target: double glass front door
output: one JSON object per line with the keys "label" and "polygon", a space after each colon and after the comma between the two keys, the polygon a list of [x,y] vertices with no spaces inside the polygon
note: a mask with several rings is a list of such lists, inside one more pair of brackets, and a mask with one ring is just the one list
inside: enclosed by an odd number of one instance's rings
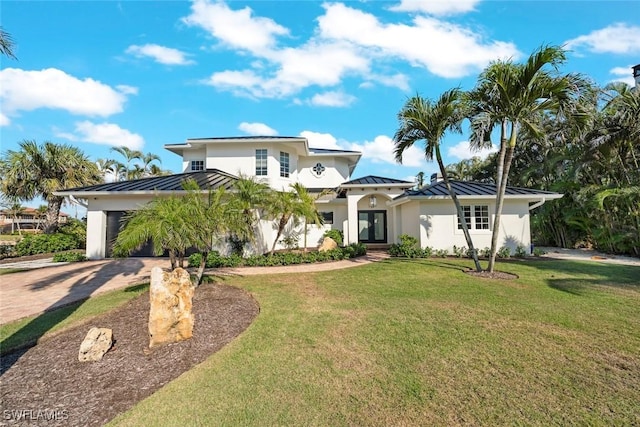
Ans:
{"label": "double glass front door", "polygon": [[387,239],[386,210],[371,210],[369,211],[358,211],[358,218],[359,242],[368,243],[386,243]]}

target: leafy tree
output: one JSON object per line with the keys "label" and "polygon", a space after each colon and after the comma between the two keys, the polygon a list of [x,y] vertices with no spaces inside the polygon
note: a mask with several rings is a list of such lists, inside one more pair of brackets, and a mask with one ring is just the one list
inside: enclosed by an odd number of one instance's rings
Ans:
{"label": "leafy tree", "polygon": [[[240,175],[238,180],[234,184],[234,188],[233,197],[231,201],[234,205],[236,210],[240,212],[242,217],[242,221],[236,229],[231,232],[230,239],[234,244],[237,252],[243,252],[245,244],[256,242],[256,226],[259,219],[258,212],[260,209],[270,197],[271,189],[266,183],[259,181],[256,177]],[[238,254],[243,256],[243,253]]]}
{"label": "leafy tree", "polygon": [[489,260],[488,271],[493,272],[498,245],[499,227],[509,173],[517,144],[519,131],[524,128],[534,135],[541,135],[538,118],[541,114],[552,113],[561,116],[568,114],[580,88],[584,86],[584,80],[579,76],[570,74],[561,76],[555,71],[566,59],[565,50],[555,46],[543,46],[533,53],[524,64],[515,64],[510,60],[493,62],[480,76],[476,89],[469,94],[469,100],[472,136],[469,141],[476,146],[485,146],[490,140],[492,129],[498,125],[500,129],[500,143],[496,179],[496,207],[492,235],[491,255]]}
{"label": "leafy tree", "polygon": [[451,185],[447,170],[444,165],[440,150],[441,141],[447,131],[461,132],[460,125],[463,117],[459,102],[460,98],[460,92],[457,88],[446,92],[435,102],[417,95],[409,99],[398,114],[399,127],[394,136],[394,152],[396,161],[401,163],[404,151],[419,141],[425,141],[425,158],[432,161],[435,157],[446,186],[456,208],[467,244],[470,249],[477,272],[482,270],[469,232],[467,223],[459,201]]}
{"label": "leafy tree", "polygon": [[273,219],[275,224],[276,234],[272,247],[269,252],[270,256],[275,250],[276,245],[283,233],[288,223],[294,216],[300,212],[298,200],[295,193],[287,191],[273,191],[270,195],[269,200],[265,209],[268,217]]}
{"label": "leafy tree", "polygon": [[64,197],[55,195],[55,192],[76,187],[89,185],[102,182],[96,165],[87,158],[82,151],[75,147],[69,145],[46,142],[40,145],[33,141],[24,140],[19,144],[21,148],[17,151],[10,150],[6,152],[0,160],[0,191],[8,197],[20,200],[30,200],[38,196],[46,201],[48,207],[44,227],[45,233],[52,233],[56,231],[61,207],[64,201]]}
{"label": "leafy tree", "polygon": [[422,171],[420,171],[416,176],[416,183],[417,189],[421,189],[424,185],[425,177],[425,173]]}
{"label": "leafy tree", "polygon": [[15,227],[17,226],[18,234],[23,235],[21,230],[19,217],[23,214],[25,210],[25,206],[22,206],[20,202],[14,202],[9,205],[5,208],[6,213],[10,215],[12,219],[12,224],[11,231],[12,235],[15,231]]}

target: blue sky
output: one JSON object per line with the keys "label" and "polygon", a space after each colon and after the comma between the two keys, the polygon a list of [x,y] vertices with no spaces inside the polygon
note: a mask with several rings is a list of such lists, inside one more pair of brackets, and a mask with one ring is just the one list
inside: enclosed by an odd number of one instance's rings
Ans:
{"label": "blue sky", "polygon": [[[180,173],[180,157],[163,149],[164,144],[184,142],[187,138],[252,135],[308,136],[311,146],[360,150],[365,153],[352,178],[373,174],[409,180],[421,170],[430,175],[438,166],[425,161],[420,147],[408,151],[401,166],[393,161],[391,139],[397,127],[396,114],[408,97],[417,94],[434,99],[451,87],[472,88],[480,71],[492,60],[510,58],[521,60],[542,44],[566,45],[570,50],[563,72],[581,72],[602,85],[618,79],[632,84],[631,66],[640,63],[640,3],[636,1],[379,1],[321,2],[309,1],[51,1],[1,1],[0,23],[13,36],[18,61],[0,57],[0,123],[1,151],[15,149],[20,140],[53,141],[78,146],[93,159],[118,156],[109,147],[122,145],[161,155],[162,167]],[[448,136],[443,143],[446,164],[471,156],[466,146],[466,134]]]}

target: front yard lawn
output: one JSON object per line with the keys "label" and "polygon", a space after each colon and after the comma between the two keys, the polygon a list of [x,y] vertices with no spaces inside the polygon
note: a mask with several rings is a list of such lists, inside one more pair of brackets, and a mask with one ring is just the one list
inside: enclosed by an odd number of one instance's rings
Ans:
{"label": "front yard lawn", "polygon": [[334,425],[640,425],[640,268],[584,262],[558,261],[523,261],[498,263],[498,269],[519,275],[515,281],[475,278],[461,272],[461,266],[471,266],[468,260],[407,260],[391,259],[356,268],[311,274],[226,277],[225,283],[251,291],[261,306],[261,314],[239,338],[114,421],[113,425]]}

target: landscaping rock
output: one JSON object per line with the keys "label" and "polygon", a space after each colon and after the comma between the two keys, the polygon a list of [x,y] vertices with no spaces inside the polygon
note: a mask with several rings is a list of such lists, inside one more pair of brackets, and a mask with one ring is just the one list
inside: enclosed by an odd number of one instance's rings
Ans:
{"label": "landscaping rock", "polygon": [[338,248],[338,244],[331,238],[326,236],[323,240],[323,241],[318,250],[319,252],[323,252],[331,250]]}
{"label": "landscaping rock", "polygon": [[89,361],[97,361],[101,360],[106,352],[111,348],[113,341],[112,330],[107,328],[101,328],[93,327],[88,332],[79,349],[78,360],[82,362]]}
{"label": "landscaping rock", "polygon": [[177,342],[191,338],[193,334],[194,318],[192,311],[192,300],[195,289],[188,272],[180,267],[171,272],[165,272],[159,267],[154,267],[151,272],[150,293],[150,309],[148,326],[150,339],[149,346],[151,348],[160,344]]}

